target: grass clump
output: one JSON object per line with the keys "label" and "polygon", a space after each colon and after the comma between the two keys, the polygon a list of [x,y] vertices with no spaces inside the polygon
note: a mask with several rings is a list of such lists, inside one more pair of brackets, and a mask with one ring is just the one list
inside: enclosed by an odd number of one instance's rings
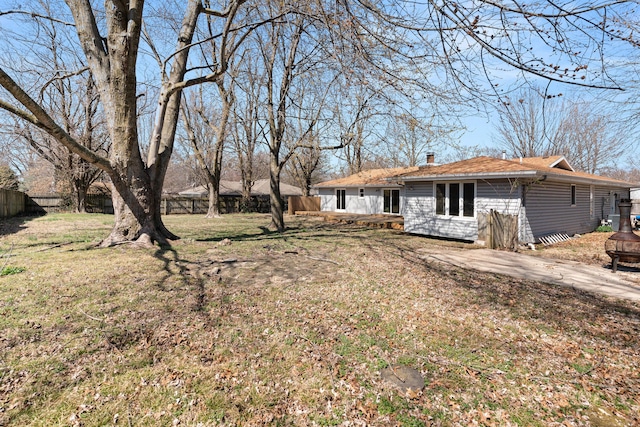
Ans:
{"label": "grass clump", "polygon": [[26,271],[25,267],[6,266],[1,268],[0,271],[0,276],[6,276],[20,273]]}

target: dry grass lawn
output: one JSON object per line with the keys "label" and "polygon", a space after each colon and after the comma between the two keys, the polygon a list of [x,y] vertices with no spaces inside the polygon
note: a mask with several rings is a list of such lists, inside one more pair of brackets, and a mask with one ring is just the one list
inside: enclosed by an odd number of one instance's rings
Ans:
{"label": "dry grass lawn", "polygon": [[[400,232],[326,223],[314,218],[287,217],[289,229],[283,235],[266,231],[267,215],[229,215],[215,221],[193,216],[167,216],[166,225],[184,238],[169,248],[151,250],[125,246],[99,250],[93,246],[110,231],[110,216],[57,214],[38,218],[3,220],[0,230],[0,310],[0,425],[31,426],[210,426],[315,425],[388,426],[627,426],[640,424],[640,305],[543,284],[426,263],[419,255],[463,244],[406,235]],[[381,369],[399,364],[419,370],[425,380],[424,390],[404,392],[382,380]],[[583,262],[597,262],[594,253],[571,245],[588,244],[592,237],[586,237],[541,252],[554,257],[571,255]]]}

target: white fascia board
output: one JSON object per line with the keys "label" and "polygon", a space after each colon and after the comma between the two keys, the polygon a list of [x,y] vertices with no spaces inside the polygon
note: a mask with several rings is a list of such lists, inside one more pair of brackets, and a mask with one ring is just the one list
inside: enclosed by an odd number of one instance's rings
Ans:
{"label": "white fascia board", "polygon": [[357,185],[353,184],[345,185],[335,185],[329,186],[311,187],[313,188],[320,189],[353,188],[383,188],[398,187],[402,187],[403,185],[402,183],[398,183],[394,181],[390,181],[390,182],[382,184],[374,184],[376,185],[368,184],[363,184]]}
{"label": "white fascia board", "polygon": [[402,178],[402,182],[433,181],[474,180],[500,179],[521,178],[541,178],[544,174],[534,171],[524,171],[522,172],[517,172],[507,173],[503,172],[489,173],[479,173],[457,174],[435,175],[417,176],[411,177],[411,176]]}
{"label": "white fascia board", "polygon": [[[466,180],[474,179],[478,180],[499,179],[513,179],[522,178],[551,180],[564,182],[606,186],[615,187],[626,187],[624,184],[617,181],[610,181],[599,179],[577,176],[570,176],[551,173],[544,173],[540,171],[521,171],[523,172],[507,173],[503,172],[491,173],[479,173],[457,174],[405,177],[400,182],[437,181],[443,181]],[[633,186],[629,183],[629,187]]]}
{"label": "white fascia board", "polygon": [[578,184],[601,185],[601,186],[630,188],[632,187],[631,183],[627,183],[627,185],[618,181],[609,181],[601,179],[597,179],[585,177],[575,177],[563,175],[548,174],[548,180]]}

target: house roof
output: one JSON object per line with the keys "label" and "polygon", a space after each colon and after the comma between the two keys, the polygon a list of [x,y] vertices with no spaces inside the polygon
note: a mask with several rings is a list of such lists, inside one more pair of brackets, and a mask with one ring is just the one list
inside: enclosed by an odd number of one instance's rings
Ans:
{"label": "house roof", "polygon": [[407,168],[375,169],[361,172],[347,177],[324,182],[313,186],[317,188],[355,187],[378,186],[392,186],[411,181],[477,179],[526,178],[534,180],[552,178],[556,180],[577,183],[597,184],[606,186],[631,187],[637,186],[628,182],[586,173],[575,171],[564,156],[529,157],[520,159],[502,159],[485,156],[441,165],[430,164],[425,166]]}
{"label": "house roof", "polygon": [[345,177],[316,184],[314,187],[319,188],[348,187],[363,187],[372,186],[391,185],[387,178],[392,178],[398,176],[418,171],[420,167],[408,167],[406,168],[374,169],[360,172],[356,174]]}
{"label": "house roof", "polygon": [[[242,196],[242,185],[241,181],[232,181],[220,180],[220,196]],[[268,196],[270,193],[270,180],[267,179],[255,180],[251,193],[252,196]],[[197,187],[189,188],[178,193],[179,195],[188,196],[208,196],[208,191],[206,187],[202,185]],[[297,196],[303,194],[302,190],[298,187],[283,183],[280,183],[281,196]]]}
{"label": "house roof", "polygon": [[563,156],[525,158],[509,160],[483,156],[457,162],[435,166],[421,166],[418,171],[405,173],[400,176],[395,176],[401,181],[446,180],[451,179],[475,179],[522,178],[541,179],[552,178],[558,180],[616,186],[632,187],[631,183],[601,176],[575,171]]}

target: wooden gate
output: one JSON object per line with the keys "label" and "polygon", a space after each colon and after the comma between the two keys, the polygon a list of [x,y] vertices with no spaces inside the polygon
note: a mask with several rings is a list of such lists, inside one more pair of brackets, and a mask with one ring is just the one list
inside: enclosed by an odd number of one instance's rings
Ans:
{"label": "wooden gate", "polygon": [[483,218],[479,218],[479,222],[484,221],[486,227],[485,231],[486,247],[493,249],[503,249],[516,250],[518,243],[518,215],[511,215],[499,213],[498,211],[492,210]]}

